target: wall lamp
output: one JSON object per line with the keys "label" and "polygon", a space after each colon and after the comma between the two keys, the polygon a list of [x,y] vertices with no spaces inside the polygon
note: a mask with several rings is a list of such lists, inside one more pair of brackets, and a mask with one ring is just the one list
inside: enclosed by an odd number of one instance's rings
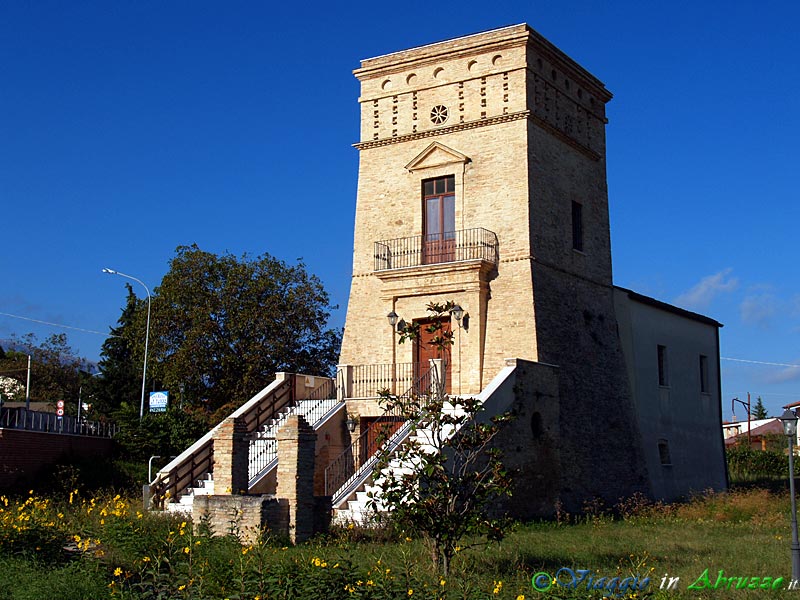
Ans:
{"label": "wall lamp", "polygon": [[457,320],[459,328],[463,328],[465,331],[469,331],[469,313],[466,313],[460,305],[457,304],[451,309],[450,314]]}

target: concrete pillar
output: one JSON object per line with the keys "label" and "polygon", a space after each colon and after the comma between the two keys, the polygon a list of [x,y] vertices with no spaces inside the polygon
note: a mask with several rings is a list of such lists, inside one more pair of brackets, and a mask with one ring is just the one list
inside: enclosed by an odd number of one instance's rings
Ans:
{"label": "concrete pillar", "polygon": [[213,436],[214,458],[214,489],[216,494],[247,494],[249,478],[248,468],[249,442],[246,426],[243,418],[227,418],[219,427]]}
{"label": "concrete pillar", "polygon": [[278,457],[276,497],[288,500],[289,514],[289,536],[293,543],[303,542],[314,534],[314,480],[316,433],[303,417],[298,415],[290,415],[277,433]]}

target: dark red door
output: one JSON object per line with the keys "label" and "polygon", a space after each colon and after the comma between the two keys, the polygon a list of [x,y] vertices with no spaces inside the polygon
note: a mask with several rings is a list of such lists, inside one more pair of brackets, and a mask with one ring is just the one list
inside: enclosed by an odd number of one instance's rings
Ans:
{"label": "dark red door", "polygon": [[417,379],[429,369],[429,359],[444,359],[444,384],[445,393],[450,393],[451,372],[450,345],[441,345],[434,342],[435,338],[440,337],[447,338],[451,331],[451,325],[449,317],[438,320],[429,319],[414,321],[420,325],[419,334],[415,342],[414,351],[414,362],[419,373]]}

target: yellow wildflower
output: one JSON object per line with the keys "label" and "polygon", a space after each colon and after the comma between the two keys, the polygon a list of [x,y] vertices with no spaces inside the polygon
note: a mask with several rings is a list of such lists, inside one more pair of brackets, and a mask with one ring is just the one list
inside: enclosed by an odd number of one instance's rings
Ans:
{"label": "yellow wildflower", "polygon": [[494,584],[494,588],[493,593],[494,595],[498,595],[502,589],[502,585],[503,587],[502,581],[495,581]]}
{"label": "yellow wildflower", "polygon": [[188,546],[184,548],[183,551],[185,554],[189,554],[191,552],[191,548]]}
{"label": "yellow wildflower", "polygon": [[115,568],[114,573],[113,571],[114,576],[121,576],[123,571],[122,570],[120,567],[116,567],[118,568]]}
{"label": "yellow wildflower", "polygon": [[519,594],[516,598],[516,600],[525,600],[525,596],[523,594]]}
{"label": "yellow wildflower", "polygon": [[446,585],[446,581],[445,579],[441,579],[440,582],[440,586],[444,586]]}
{"label": "yellow wildflower", "polygon": [[408,597],[413,595],[413,589],[409,588],[407,592]]}

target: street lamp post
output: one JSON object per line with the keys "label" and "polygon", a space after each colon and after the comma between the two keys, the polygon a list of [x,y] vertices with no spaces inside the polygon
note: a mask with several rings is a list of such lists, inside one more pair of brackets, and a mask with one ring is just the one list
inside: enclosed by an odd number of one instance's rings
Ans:
{"label": "street lamp post", "polygon": [[791,547],[792,561],[792,580],[797,581],[800,577],[800,542],[798,542],[798,531],[795,492],[793,448],[793,444],[797,431],[798,416],[789,409],[786,409],[780,418],[782,422],[784,431],[788,441],[789,453],[789,478],[790,482],[792,539]]}
{"label": "street lamp post", "polygon": [[144,287],[147,294],[148,304],[148,308],[146,330],[146,336],[144,354],[140,408],[140,422],[143,417],[147,366],[147,359],[149,339],[150,316],[151,310],[151,297],[150,292],[146,285],[138,278],[107,268],[103,268],[101,272],[108,274],[113,274],[136,281]]}

